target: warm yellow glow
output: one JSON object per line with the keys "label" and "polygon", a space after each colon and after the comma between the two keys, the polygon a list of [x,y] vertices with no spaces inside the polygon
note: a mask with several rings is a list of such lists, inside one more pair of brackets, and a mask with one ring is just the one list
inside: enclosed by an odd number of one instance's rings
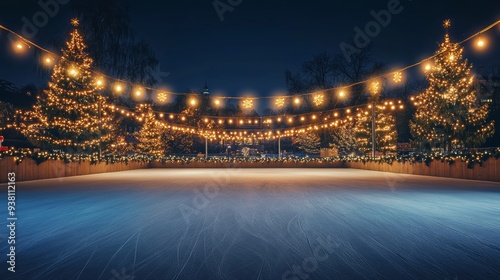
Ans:
{"label": "warm yellow glow", "polygon": [[17,43],[16,46],[17,49],[22,50],[24,47],[22,43]]}
{"label": "warm yellow glow", "polygon": [[209,121],[208,118],[205,118],[204,121],[206,123],[210,122]]}
{"label": "warm yellow glow", "polygon": [[230,118],[228,122],[230,123],[228,124],[230,124],[234,123],[233,122],[232,118],[231,120]]}
{"label": "warm yellow glow", "polygon": [[277,120],[277,122],[281,122],[282,120],[282,118],[280,116]]}
{"label": "warm yellow glow", "polygon": [[53,65],[54,59],[53,61],[52,57],[48,56],[45,56],[43,60],[43,62],[46,66],[50,66]]}
{"label": "warm yellow glow", "polygon": [[379,94],[379,93],[381,89],[381,85],[379,81],[374,81],[370,83],[369,87],[369,91],[372,95],[376,95]]}
{"label": "warm yellow glow", "polygon": [[449,19],[445,20],[444,19],[443,25],[447,30],[450,26],[451,28],[451,20]]}
{"label": "warm yellow glow", "polygon": [[189,105],[192,106],[196,106],[197,105],[197,101],[196,98],[192,97],[189,101]]}
{"label": "warm yellow glow", "polygon": [[120,84],[116,84],[114,88],[115,92],[118,93],[122,93],[124,89],[124,87]]}
{"label": "warm yellow glow", "polygon": [[223,124],[223,120],[218,120],[219,125],[220,124]]}
{"label": "warm yellow glow", "polygon": [[78,27],[79,25],[79,20],[77,18],[73,18],[71,21],[71,23],[74,27]]}
{"label": "warm yellow glow", "polygon": [[163,118],[165,116],[163,115],[165,114],[161,113],[159,114],[160,118]]}
{"label": "warm yellow glow", "polygon": [[312,117],[313,120],[316,120],[317,118],[316,114],[315,116],[314,114]]}
{"label": "warm yellow glow", "polygon": [[284,107],[285,103],[285,99],[280,97],[281,98],[277,98],[275,102],[275,104],[277,108],[281,108]]}
{"label": "warm yellow glow", "polygon": [[142,96],[143,93],[142,89],[136,89],[134,93],[136,97],[138,97]]}
{"label": "warm yellow glow", "polygon": [[221,103],[220,99],[215,99],[214,101],[214,105],[217,107],[218,107],[222,104]]}
{"label": "warm yellow glow", "polygon": [[316,106],[322,106],[324,102],[324,95],[322,94],[318,94],[313,97],[313,101]]}
{"label": "warm yellow glow", "polygon": [[303,121],[305,120],[305,117],[301,117],[300,120]]}
{"label": "warm yellow glow", "polygon": [[294,122],[293,121],[293,118],[289,118],[288,121],[290,123]]}
{"label": "warm yellow glow", "polygon": [[243,125],[244,123],[243,119],[242,121],[241,119],[239,122],[240,125]]}
{"label": "warm yellow glow", "polygon": [[402,72],[395,72],[393,77],[393,81],[396,83],[400,83],[402,80]]}
{"label": "warm yellow glow", "polygon": [[452,53],[449,57],[449,60],[452,61],[456,58],[455,57]]}
{"label": "warm yellow glow", "polygon": [[340,90],[338,94],[339,97],[341,98],[345,98],[346,96],[346,94],[345,90]]}
{"label": "warm yellow glow", "polygon": [[431,70],[432,69],[432,65],[430,63],[426,63],[424,66],[424,71],[427,72]]}
{"label": "warm yellow glow", "polygon": [[338,117],[338,113],[334,113],[334,117]]}
{"label": "warm yellow glow", "polygon": [[170,114],[169,117],[170,119],[174,119],[174,115],[172,114]]}
{"label": "warm yellow glow", "polygon": [[159,92],[157,95],[157,99],[158,101],[163,103],[167,101],[168,97],[167,93],[163,92]]}
{"label": "warm yellow glow", "polygon": [[187,120],[186,119],[185,116],[182,116],[181,119],[183,121]]}
{"label": "warm yellow glow", "polygon": [[351,109],[347,109],[346,112],[348,114],[352,113],[351,112]]}
{"label": "warm yellow glow", "polygon": [[297,96],[294,100],[294,104],[297,105],[299,105],[301,102],[300,98],[298,97]]}
{"label": "warm yellow glow", "polygon": [[245,109],[251,109],[253,106],[253,100],[251,99],[246,99],[242,101],[242,107]]}
{"label": "warm yellow glow", "polygon": [[79,74],[78,73],[77,69],[73,68],[71,68],[68,70],[68,74],[71,76],[75,77]]}

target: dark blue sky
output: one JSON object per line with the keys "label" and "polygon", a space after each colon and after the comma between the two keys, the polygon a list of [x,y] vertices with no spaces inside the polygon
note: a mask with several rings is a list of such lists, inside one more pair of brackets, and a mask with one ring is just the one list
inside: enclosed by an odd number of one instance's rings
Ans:
{"label": "dark blue sky", "polygon": [[[187,89],[200,90],[206,79],[213,92],[219,92],[229,95],[237,95],[249,90],[259,95],[269,95],[276,91],[285,89],[284,73],[286,69],[297,70],[303,62],[319,52],[326,51],[332,54],[340,52],[339,43],[349,41],[355,36],[354,28],[358,26],[363,29],[373,18],[369,11],[387,9],[388,1],[368,1],[354,0],[350,1],[312,0],[308,1],[286,0],[271,1],[253,0],[244,0],[231,11],[225,13],[222,22],[213,5],[213,0],[195,1],[177,1],[134,1],[131,5],[131,24],[139,39],[144,39],[153,47],[160,61],[161,71],[171,73],[164,81],[172,90],[181,91]],[[449,17],[453,22],[451,33],[453,39],[460,40],[500,18],[500,5],[498,1],[459,1],[401,0],[402,13],[393,16],[391,21],[372,41],[375,47],[376,59],[383,61],[390,67],[404,66],[430,55],[437,49],[437,42],[441,41],[443,34],[442,21]],[[0,32],[0,78],[23,84],[31,80],[41,82],[34,70],[34,60],[32,56],[21,57],[13,56],[7,41],[5,32]],[[41,8],[36,1],[21,0],[14,3],[0,3],[0,24],[22,33],[23,17],[32,18]],[[33,37],[34,41],[46,47],[52,41],[67,37],[71,15],[68,3],[60,6],[61,10]],[[488,34],[492,39],[489,51],[481,54],[466,51],[466,55],[477,66],[486,66],[500,63],[498,48],[500,36],[500,27]],[[232,1],[220,0],[225,4]]]}

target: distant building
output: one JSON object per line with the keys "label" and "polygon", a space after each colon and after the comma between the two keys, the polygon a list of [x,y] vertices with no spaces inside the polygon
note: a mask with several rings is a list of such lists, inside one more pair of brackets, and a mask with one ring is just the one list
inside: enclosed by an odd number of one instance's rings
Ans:
{"label": "distant building", "polygon": [[206,82],[202,92],[203,95],[208,95],[210,94],[207,82]]}

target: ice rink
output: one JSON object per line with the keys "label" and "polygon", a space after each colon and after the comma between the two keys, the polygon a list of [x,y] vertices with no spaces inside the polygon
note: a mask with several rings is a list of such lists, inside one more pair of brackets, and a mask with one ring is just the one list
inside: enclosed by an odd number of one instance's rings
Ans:
{"label": "ice rink", "polygon": [[150,169],[17,183],[17,232],[16,273],[8,273],[5,261],[7,252],[6,227],[7,210],[2,210],[1,251],[2,268],[0,279],[100,279],[104,280],[181,279],[447,279],[500,279],[500,184],[496,183],[394,174],[350,169]]}

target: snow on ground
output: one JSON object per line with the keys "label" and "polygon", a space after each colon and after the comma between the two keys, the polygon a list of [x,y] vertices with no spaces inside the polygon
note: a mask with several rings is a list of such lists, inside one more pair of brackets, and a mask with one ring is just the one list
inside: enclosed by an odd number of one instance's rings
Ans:
{"label": "snow on ground", "polygon": [[[151,169],[17,183],[17,261],[15,274],[7,272],[5,261],[8,246],[3,240],[0,246],[2,266],[0,279],[113,279],[117,280],[170,279],[500,279],[500,184],[496,183],[393,174],[349,169]],[[4,216],[0,236],[5,236],[6,210]]]}

